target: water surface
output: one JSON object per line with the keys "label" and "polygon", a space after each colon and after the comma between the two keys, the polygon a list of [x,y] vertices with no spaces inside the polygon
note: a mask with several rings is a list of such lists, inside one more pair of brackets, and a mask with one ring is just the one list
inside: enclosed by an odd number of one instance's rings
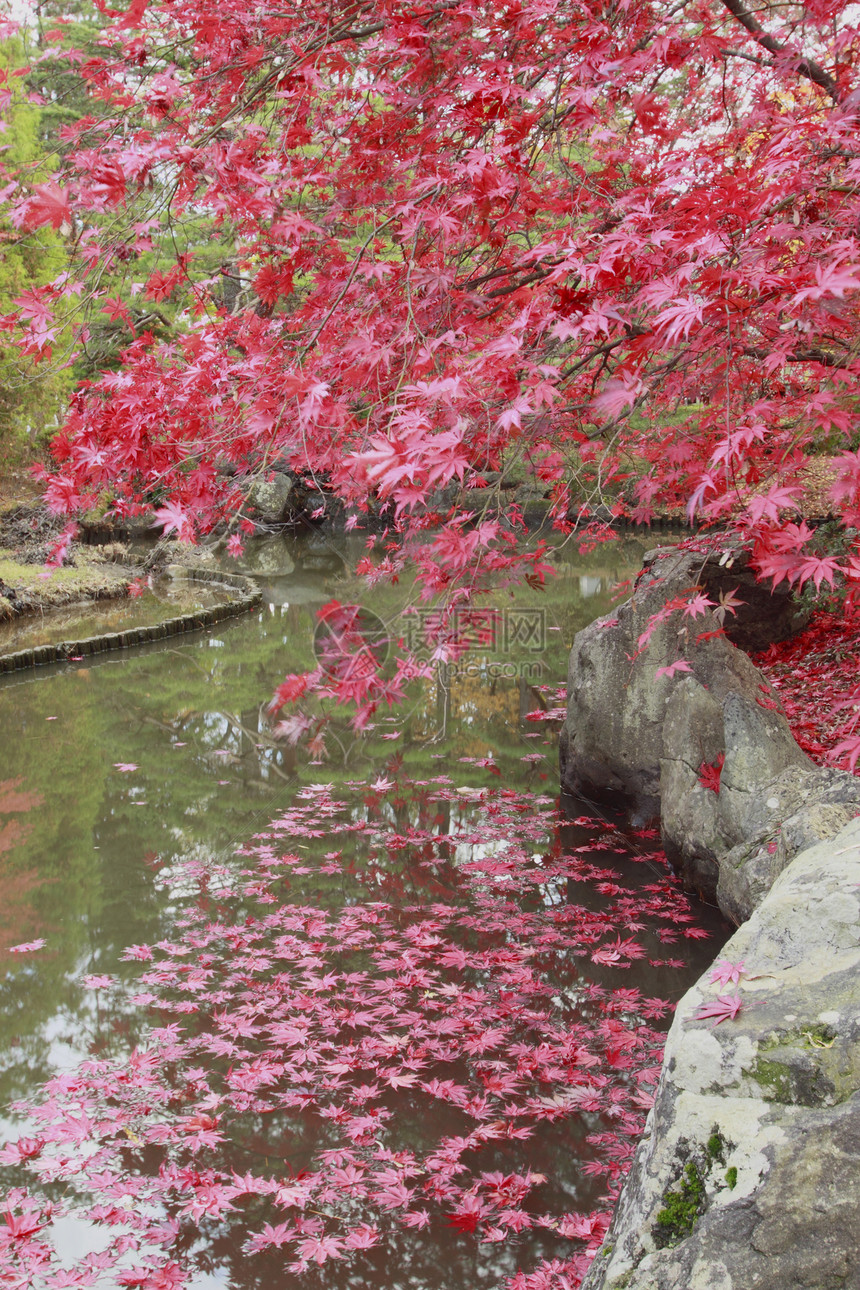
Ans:
{"label": "water surface", "polygon": [[[557,722],[540,719],[556,707],[574,632],[612,607],[613,587],[639,570],[643,546],[635,540],[612,542],[582,557],[572,545],[554,553],[557,576],[544,592],[528,588],[495,599],[503,628],[415,687],[397,712],[379,712],[372,727],[358,735],[339,713],[312,755],[274,737],[266,705],[282,677],[314,666],[315,609],[334,598],[365,604],[398,639],[421,632],[423,610],[403,587],[362,588],[345,572],[363,550],[364,541],[329,544],[315,538],[271,541],[250,549],[244,567],[260,581],[266,603],[257,612],[202,634],[0,681],[0,966],[0,1092],[6,1137],[13,1140],[27,1123],[9,1105],[88,1056],[124,1056],[146,1035],[150,1017],[138,999],[140,965],[123,957],[126,948],[175,938],[177,920],[198,896],[188,882],[187,858],[226,863],[310,784],[384,780],[399,787],[360,808],[383,815],[398,835],[423,827],[440,811],[415,784],[446,775],[459,793],[434,826],[444,832],[468,827],[472,800],[485,785],[552,794],[557,791]],[[437,1290],[494,1285],[537,1257],[556,1257],[559,1241],[546,1232],[530,1234],[528,1248],[478,1243],[468,1234],[436,1220],[426,1232],[401,1232],[353,1266],[337,1262],[294,1278],[271,1254],[254,1263],[241,1254],[242,1235],[228,1223],[202,1240],[197,1285],[239,1288],[267,1285],[399,1285]],[[583,1123],[564,1121],[543,1128],[533,1144],[529,1167],[555,1179],[572,1209],[588,1209],[600,1189],[582,1173]],[[623,982],[648,994],[676,999],[712,958],[718,941],[687,940],[670,952],[686,969],[632,963]],[[347,893],[342,880],[319,872],[325,842],[306,841],[308,872],[293,874],[297,900],[333,909],[367,897],[367,885]],[[438,898],[441,876],[426,884],[395,850],[387,871],[374,870],[375,891],[414,903]],[[611,857],[622,883],[665,881],[663,868],[647,860],[648,839],[633,838],[630,859]],[[576,848],[595,836],[572,823],[542,846]],[[70,1252],[92,1241],[85,1225],[66,1220],[58,1235]],[[109,974],[117,984],[108,997],[81,984],[87,974]],[[9,947],[45,938],[45,949],[12,956]],[[275,1151],[272,1139],[259,1136],[250,1155]],[[718,939],[726,930],[704,910],[701,918]],[[460,881],[455,868],[449,875],[446,900]],[[613,972],[594,966],[593,980],[609,980]],[[600,906],[606,895],[574,896]],[[560,995],[572,984],[560,974]],[[502,1152],[498,1168],[514,1167]]]}

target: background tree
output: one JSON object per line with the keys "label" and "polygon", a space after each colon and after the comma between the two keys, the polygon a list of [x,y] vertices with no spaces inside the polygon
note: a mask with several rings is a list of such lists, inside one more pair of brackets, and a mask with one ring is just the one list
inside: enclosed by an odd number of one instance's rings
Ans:
{"label": "background tree", "polygon": [[[98,44],[105,20],[91,0],[33,0],[31,21],[28,25],[28,36],[34,48],[34,56],[27,80],[29,89],[40,100],[39,131],[45,149],[54,152],[65,151],[64,131],[90,114],[92,104],[81,68],[88,59],[101,56]],[[69,57],[65,49],[77,51]]]}
{"label": "background tree", "polygon": [[[37,344],[23,352],[6,327],[0,334],[0,450],[7,461],[23,456],[28,448],[58,427],[63,401],[70,388],[69,377],[57,369],[39,365],[38,361],[52,345]],[[26,175],[32,183],[47,175],[49,161],[40,139],[41,111],[29,101],[20,74],[26,63],[26,51],[21,38],[0,31],[0,87],[5,125],[0,165],[5,171]],[[0,219],[0,310],[8,318],[36,303],[40,289],[50,283],[67,266],[62,236],[45,225],[24,237],[7,218]]]}

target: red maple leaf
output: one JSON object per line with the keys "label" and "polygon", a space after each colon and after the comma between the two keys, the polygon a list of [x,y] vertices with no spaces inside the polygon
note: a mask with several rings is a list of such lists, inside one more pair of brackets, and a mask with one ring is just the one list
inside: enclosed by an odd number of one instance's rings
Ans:
{"label": "red maple leaf", "polygon": [[740,995],[728,996],[720,995],[717,999],[702,1004],[693,1015],[694,1020],[712,1019],[714,1027],[724,1021],[736,1018],[742,1007],[742,1001]]}
{"label": "red maple leaf", "polygon": [[725,761],[725,755],[720,753],[713,764],[702,762],[698,771],[698,780],[702,786],[714,793],[719,793],[721,772]]}
{"label": "red maple leaf", "polygon": [[55,182],[35,187],[32,197],[27,202],[24,209],[23,228],[34,229],[49,223],[55,230],[72,223],[72,218],[68,193],[64,191]]}

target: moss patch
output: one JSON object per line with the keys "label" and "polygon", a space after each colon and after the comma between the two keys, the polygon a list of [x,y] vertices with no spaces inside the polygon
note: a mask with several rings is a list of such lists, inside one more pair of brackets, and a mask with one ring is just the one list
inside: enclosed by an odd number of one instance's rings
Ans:
{"label": "moss patch", "polygon": [[706,1193],[704,1180],[695,1162],[689,1161],[685,1167],[678,1187],[665,1192],[663,1198],[664,1208],[659,1211],[656,1217],[659,1233],[654,1236],[659,1249],[676,1245],[690,1234],[699,1216],[705,1212]]}
{"label": "moss patch", "polygon": [[766,1099],[784,1104],[810,1106],[834,1105],[853,1092],[855,1086],[848,1076],[844,1066],[844,1055],[837,1046],[838,1032],[832,1026],[820,1023],[811,1024],[773,1033],[759,1045],[759,1054],[749,1073]]}
{"label": "moss patch", "polygon": [[766,1099],[786,1103],[793,1102],[791,1074],[787,1067],[780,1062],[757,1058],[752,1073],[754,1080],[761,1088]]}
{"label": "moss patch", "polygon": [[838,1033],[832,1026],[819,1023],[799,1029],[793,1029],[777,1035],[759,1045],[760,1051],[767,1051],[779,1048],[792,1047],[812,1049],[828,1048],[832,1047]]}
{"label": "moss patch", "polygon": [[817,1058],[827,1053],[817,1054],[813,1045],[804,1046],[799,1051],[788,1048],[772,1049],[770,1058],[758,1057],[750,1072],[766,1100],[786,1104],[812,1107],[835,1104],[846,1095],[844,1088],[840,1090]]}
{"label": "moss patch", "polygon": [[61,568],[44,577],[46,571],[42,566],[17,562],[11,552],[0,550],[0,617],[39,612],[63,606],[77,600],[93,600],[125,595],[133,571],[108,564],[95,553],[91,554],[78,550],[75,556],[75,564]]}
{"label": "moss patch", "polygon": [[[690,1235],[698,1219],[708,1208],[707,1183],[716,1166],[725,1164],[726,1153],[732,1148],[716,1125],[704,1146],[689,1148],[685,1153],[688,1157],[682,1168],[677,1184],[663,1193],[663,1208],[656,1214],[656,1225],[651,1231],[658,1249],[674,1247]],[[737,1182],[737,1169],[733,1167],[726,1172],[725,1180],[731,1189]],[[730,1182],[729,1175],[734,1175]]]}
{"label": "moss patch", "polygon": [[714,1162],[724,1163],[725,1141],[722,1134],[719,1130],[715,1130],[709,1138],[706,1147],[709,1159]]}

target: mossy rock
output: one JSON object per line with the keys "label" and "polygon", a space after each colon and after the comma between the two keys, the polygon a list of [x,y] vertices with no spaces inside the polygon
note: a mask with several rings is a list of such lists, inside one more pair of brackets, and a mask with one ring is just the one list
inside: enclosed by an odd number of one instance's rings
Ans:
{"label": "mossy rock", "polygon": [[665,1192],[663,1198],[663,1207],[656,1216],[656,1227],[653,1234],[657,1248],[667,1248],[678,1244],[692,1232],[696,1222],[706,1209],[706,1192],[704,1180],[696,1163],[690,1160],[685,1166],[678,1186]]}
{"label": "mossy rock", "polygon": [[663,1206],[656,1216],[656,1224],[651,1233],[658,1250],[674,1247],[691,1234],[698,1220],[708,1209],[708,1182],[716,1166],[725,1164],[725,1156],[733,1147],[715,1125],[704,1146],[692,1148],[676,1185],[663,1193]]}

